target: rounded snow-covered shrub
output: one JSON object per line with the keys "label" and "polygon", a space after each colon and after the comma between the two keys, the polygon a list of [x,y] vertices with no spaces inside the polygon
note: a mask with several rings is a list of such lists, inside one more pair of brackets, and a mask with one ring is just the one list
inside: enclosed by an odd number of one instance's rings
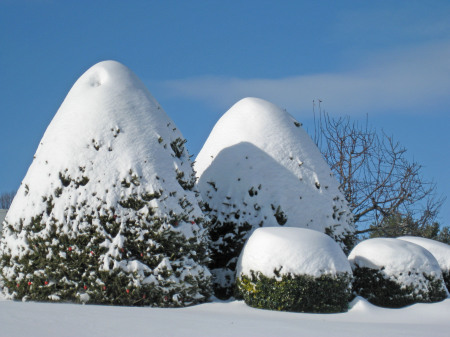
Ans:
{"label": "rounded snow-covered shrub", "polygon": [[193,188],[195,180],[189,156],[184,147],[185,140],[174,124],[143,84],[128,68],[114,61],[105,61],[94,66],[78,79],[72,88],[43,136],[34,158],[6,217],[1,244],[1,275],[9,298],[43,301],[66,301],[125,305],[182,306],[203,302],[210,296],[210,274],[206,265],[208,261],[208,240],[205,221]]}
{"label": "rounded snow-covered shrub", "polygon": [[367,299],[373,304],[386,307],[400,307],[418,302],[434,302],[443,300],[447,297],[447,293],[438,262],[431,253],[422,247],[413,243],[401,240],[389,238],[376,238],[363,241],[356,246],[349,255],[349,260],[352,266],[354,278],[353,287],[355,293]]}
{"label": "rounded snow-covered shrub", "polygon": [[430,239],[419,237],[407,236],[397,238],[399,239],[411,242],[421,246],[426,249],[435,257],[438,262],[442,272],[444,280],[446,284],[448,290],[450,291],[450,245]]}
{"label": "rounded snow-covered shrub", "polygon": [[265,227],[296,227],[312,229],[328,234],[339,243],[344,250],[351,249],[354,230],[352,215],[343,195],[339,190],[339,185],[317,147],[298,121],[285,111],[271,103],[257,98],[245,98],[238,102],[225,113],[216,124],[195,161],[195,168],[198,178],[198,187],[204,202],[205,209],[212,220],[210,233],[212,241],[212,262],[210,267],[214,277],[215,295],[222,298],[230,297],[235,277],[236,263],[245,241],[256,228]]}
{"label": "rounded snow-covered shrub", "polygon": [[317,231],[298,228],[285,228],[269,227],[255,230],[246,243],[238,262],[236,283],[238,291],[248,305],[254,307],[275,310],[302,312],[321,312],[325,313],[346,311],[351,294],[351,267],[345,255],[337,243],[328,236]]}

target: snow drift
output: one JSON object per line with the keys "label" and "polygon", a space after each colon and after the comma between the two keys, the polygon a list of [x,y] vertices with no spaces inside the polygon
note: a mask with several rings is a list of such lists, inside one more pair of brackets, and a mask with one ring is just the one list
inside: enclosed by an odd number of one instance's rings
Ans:
{"label": "snow drift", "polygon": [[130,336],[137,337],[160,336],[183,337],[220,337],[243,336],[271,337],[275,336],[292,337],[306,336],[317,337],[396,337],[400,336],[417,337],[431,336],[436,337],[447,337],[450,326],[448,315],[450,311],[450,299],[435,304],[415,304],[402,309],[389,309],[377,307],[369,303],[361,297],[357,297],[351,304],[348,312],[339,314],[314,314],[279,312],[250,308],[242,301],[214,302],[183,308],[148,308],[90,305],[81,306],[66,304],[7,301],[0,301],[0,323],[3,336],[22,336],[45,337],[54,336],[77,337],[81,336],[104,337],[117,337]]}

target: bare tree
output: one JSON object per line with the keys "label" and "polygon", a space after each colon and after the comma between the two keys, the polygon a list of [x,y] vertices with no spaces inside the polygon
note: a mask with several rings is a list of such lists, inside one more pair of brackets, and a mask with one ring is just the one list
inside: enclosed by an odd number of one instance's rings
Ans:
{"label": "bare tree", "polygon": [[353,121],[348,117],[333,118],[321,108],[319,100],[318,109],[318,116],[316,116],[316,107],[314,101],[314,140],[340,183],[340,187],[353,212],[355,221],[358,226],[357,235],[371,232],[381,228],[390,215],[397,214],[414,219],[420,225],[431,224],[435,219],[445,198],[435,198],[436,184],[426,180],[422,176],[422,166],[416,162],[408,160],[406,156],[406,149],[383,132],[378,134],[375,129],[369,127],[367,116],[364,124]]}
{"label": "bare tree", "polygon": [[16,193],[15,191],[10,191],[12,192],[5,192],[1,194],[0,195],[0,209],[9,209],[10,206],[13,200]]}

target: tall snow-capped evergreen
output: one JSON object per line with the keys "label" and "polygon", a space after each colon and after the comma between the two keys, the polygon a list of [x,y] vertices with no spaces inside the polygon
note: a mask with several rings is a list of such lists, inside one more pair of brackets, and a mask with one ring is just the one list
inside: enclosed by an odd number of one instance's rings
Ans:
{"label": "tall snow-capped evergreen", "polygon": [[184,147],[185,140],[174,124],[143,84],[128,68],[115,61],[105,61],[95,65],[79,78],[72,88],[43,136],[34,158],[6,217],[1,244],[1,272],[5,285],[4,290],[11,298],[45,301],[71,301],[128,305],[181,306],[202,302],[210,295],[210,274],[206,264],[208,260],[208,244],[205,229],[205,221],[193,188],[195,179],[188,153]]}
{"label": "tall snow-capped evergreen", "polygon": [[255,98],[245,98],[237,103],[224,114],[214,127],[198,156],[194,167],[199,179],[198,184],[205,206],[213,221],[211,230],[212,246],[212,259],[211,270],[213,274],[216,295],[224,298],[232,295],[232,290],[236,261],[246,240],[254,229],[265,226],[283,226],[308,228],[329,234],[346,250],[354,230],[352,216],[344,197],[338,188],[338,183],[317,147],[298,122],[285,111],[266,101]]}

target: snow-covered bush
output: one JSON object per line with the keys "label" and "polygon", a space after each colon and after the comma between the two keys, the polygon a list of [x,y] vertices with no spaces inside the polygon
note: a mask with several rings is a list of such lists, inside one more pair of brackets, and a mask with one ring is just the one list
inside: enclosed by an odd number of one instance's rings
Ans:
{"label": "snow-covered bush", "polygon": [[442,272],[444,280],[447,288],[450,292],[450,245],[430,239],[419,237],[405,236],[397,238],[399,239],[411,242],[421,246],[426,249],[435,257],[438,262]]}
{"label": "snow-covered bush", "polygon": [[237,288],[247,304],[253,307],[276,310],[303,312],[339,312],[346,311],[351,294],[351,267],[345,255],[336,242],[326,235],[313,230],[298,228],[289,228],[269,227],[255,230],[245,245],[237,265]]}
{"label": "snow-covered bush", "polygon": [[254,229],[267,226],[299,227],[312,229],[328,234],[342,245],[345,250],[351,247],[354,229],[351,213],[343,196],[338,188],[338,183],[315,144],[297,121],[285,111],[266,101],[255,98],[247,98],[238,102],[220,118],[196,159],[195,168],[199,179],[198,185],[206,210],[213,220],[211,229],[212,247],[212,259],[211,270],[215,278],[215,292],[218,297],[226,298],[232,294],[236,262],[246,240]]}
{"label": "snow-covered bush", "polygon": [[349,256],[349,260],[352,266],[354,278],[353,287],[355,293],[367,299],[374,304],[386,307],[400,307],[418,302],[433,302],[440,301],[448,296],[438,263],[431,253],[422,247],[413,243],[401,240],[389,238],[376,238],[361,242],[353,249]]}
{"label": "snow-covered bush", "polygon": [[128,68],[114,61],[104,61],[90,68],[73,86],[44,135],[29,169],[6,217],[1,244],[1,272],[5,285],[4,290],[10,298],[44,301],[69,301],[126,305],[181,306],[202,302],[209,297],[211,275],[206,265],[208,261],[208,244],[205,228],[206,224],[196,196],[192,190],[195,180],[189,156],[184,147],[185,141],[171,120],[141,82]]}

